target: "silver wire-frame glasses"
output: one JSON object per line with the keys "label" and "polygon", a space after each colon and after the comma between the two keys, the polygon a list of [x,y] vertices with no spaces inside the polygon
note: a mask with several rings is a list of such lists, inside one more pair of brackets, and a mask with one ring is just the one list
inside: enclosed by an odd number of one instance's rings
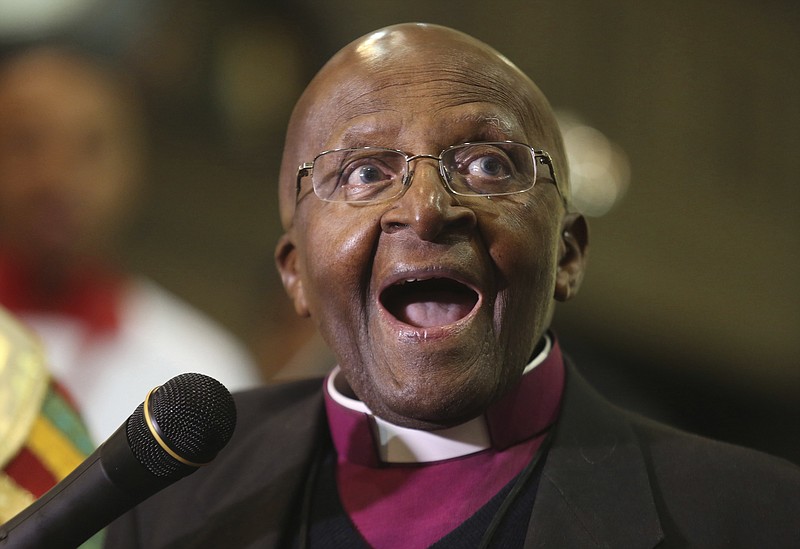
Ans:
{"label": "silver wire-frame glasses", "polygon": [[[323,201],[363,204],[386,201],[400,197],[410,186],[414,174],[410,163],[421,158],[437,161],[440,175],[448,191],[455,195],[491,197],[518,194],[528,191],[540,180],[553,182],[565,204],[566,200],[559,186],[551,157],[547,152],[535,149],[526,144],[510,141],[465,143],[449,147],[436,156],[423,154],[411,155],[399,150],[377,147],[345,148],[324,151],[316,156],[312,162],[301,164],[298,169],[296,184],[296,198],[299,198],[302,177],[310,176],[314,193]],[[549,178],[539,176],[537,168],[540,164],[549,167]]]}

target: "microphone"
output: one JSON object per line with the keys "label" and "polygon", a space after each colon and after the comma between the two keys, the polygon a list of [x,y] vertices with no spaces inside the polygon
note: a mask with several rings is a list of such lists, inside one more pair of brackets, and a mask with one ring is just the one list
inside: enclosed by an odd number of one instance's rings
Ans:
{"label": "microphone", "polygon": [[75,548],[118,517],[155,493],[212,461],[231,438],[236,424],[236,409],[232,396],[224,386],[213,378],[196,373],[178,375],[152,390],[123,425],[76,469],[31,505],[0,527],[0,547],[27,548]]}

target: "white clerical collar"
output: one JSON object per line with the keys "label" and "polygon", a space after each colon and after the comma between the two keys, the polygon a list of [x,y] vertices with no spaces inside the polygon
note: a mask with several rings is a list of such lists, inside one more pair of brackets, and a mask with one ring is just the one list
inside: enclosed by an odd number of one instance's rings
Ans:
{"label": "white clerical collar", "polygon": [[[362,401],[345,396],[336,389],[335,380],[341,371],[337,365],[327,378],[326,390],[334,402],[348,409],[368,415],[372,421],[376,435],[375,439],[378,446],[379,458],[386,463],[418,463],[444,460],[469,455],[490,448],[491,442],[485,416],[481,416],[451,428],[434,431],[417,430],[395,425],[376,416]],[[552,341],[546,333],[544,349],[532,359],[524,369],[523,375],[528,374],[546,359],[552,349]]]}

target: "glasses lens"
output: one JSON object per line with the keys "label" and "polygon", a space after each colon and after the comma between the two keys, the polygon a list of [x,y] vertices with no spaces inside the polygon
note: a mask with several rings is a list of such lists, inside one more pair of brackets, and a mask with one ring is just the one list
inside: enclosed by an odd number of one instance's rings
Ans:
{"label": "glasses lens", "polygon": [[327,201],[366,202],[380,201],[394,197],[402,191],[406,165],[405,156],[397,151],[375,148],[360,148],[358,149],[345,149],[326,152],[318,156],[314,161],[312,180],[314,190],[318,197]]}
{"label": "glasses lens", "polygon": [[454,193],[465,195],[499,195],[521,193],[533,187],[536,177],[536,166],[531,149],[527,145],[516,143],[499,143],[495,142],[463,145],[450,148],[442,156],[442,162],[448,175],[448,182]]}

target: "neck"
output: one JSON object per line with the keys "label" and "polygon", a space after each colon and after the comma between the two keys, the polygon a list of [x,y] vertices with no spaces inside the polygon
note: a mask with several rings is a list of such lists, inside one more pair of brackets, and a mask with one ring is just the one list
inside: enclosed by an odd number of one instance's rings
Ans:
{"label": "neck", "polygon": [[529,438],[540,432],[555,421],[563,385],[563,362],[557,344],[548,336],[542,349],[526,367],[521,381],[482,415],[459,425],[435,431],[412,429],[396,425],[376,416],[362,401],[343,395],[337,388],[337,378],[343,377],[338,367],[331,372],[326,382],[326,403],[335,446],[341,455],[346,455],[355,462],[367,464],[432,462],[468,455],[490,448],[502,450]]}

